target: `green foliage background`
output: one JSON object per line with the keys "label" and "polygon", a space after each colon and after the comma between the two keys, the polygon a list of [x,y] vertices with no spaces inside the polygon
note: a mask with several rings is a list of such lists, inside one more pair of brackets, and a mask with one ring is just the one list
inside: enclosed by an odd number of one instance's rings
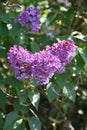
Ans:
{"label": "green foliage background", "polygon": [[[58,0],[43,0],[45,1],[37,0],[0,0],[0,130],[87,130],[87,0],[70,0],[71,6],[68,6],[63,3],[59,3]],[[7,60],[7,53],[10,47],[14,45],[14,44],[23,46],[33,52],[39,51],[45,48],[46,45],[50,45],[55,42],[65,39],[69,38],[70,36],[75,42],[77,49],[73,57],[73,60],[71,64],[67,66],[66,72],[60,75],[56,74],[53,77],[50,81],[46,86],[38,86],[34,78],[32,81],[28,80],[19,81],[14,78],[13,70],[10,67]],[[37,8],[40,12],[40,20],[41,28],[40,32],[36,33],[32,33],[28,28],[23,27],[16,22],[16,18],[19,13],[29,6],[33,6]]]}

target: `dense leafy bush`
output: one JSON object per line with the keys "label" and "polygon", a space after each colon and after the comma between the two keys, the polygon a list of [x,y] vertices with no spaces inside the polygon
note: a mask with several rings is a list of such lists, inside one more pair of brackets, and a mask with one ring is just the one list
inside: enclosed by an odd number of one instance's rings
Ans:
{"label": "dense leafy bush", "polygon": [[[87,130],[87,67],[87,6],[87,0],[80,0],[76,1],[70,0],[54,0],[56,1],[48,0],[43,1],[39,0],[1,0],[0,3],[0,130],[63,130]],[[63,53],[58,47],[55,54],[55,47],[59,45],[61,40],[65,44],[60,46],[67,48],[66,46],[69,42],[67,39],[71,39],[73,40],[70,44],[70,48]],[[73,41],[75,42],[76,49],[71,49],[71,45]],[[25,75],[21,75],[25,73],[28,77],[34,75],[33,78],[24,79]],[[60,69],[61,63],[65,70],[60,74],[61,67]],[[32,69],[32,73],[30,76],[30,63]],[[16,80],[15,75],[17,78],[23,80]],[[16,72],[14,77],[14,69]],[[38,85],[37,79],[40,83]],[[58,44],[52,44],[56,42]],[[16,68],[20,66],[20,69]],[[15,52],[16,52],[16,59],[15,56]],[[38,21],[40,17],[40,22]],[[10,61],[8,60],[10,56]],[[24,11],[24,13],[20,13]],[[16,51],[13,49],[14,47]],[[32,53],[32,57],[30,56]],[[72,61],[69,63],[67,62]]]}

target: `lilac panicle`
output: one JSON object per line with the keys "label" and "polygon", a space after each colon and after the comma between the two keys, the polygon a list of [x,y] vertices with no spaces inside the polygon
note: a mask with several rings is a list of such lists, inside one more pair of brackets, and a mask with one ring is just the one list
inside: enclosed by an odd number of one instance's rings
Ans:
{"label": "lilac panicle", "polygon": [[50,53],[45,51],[45,50],[41,51],[39,53],[35,53],[34,56],[34,60],[33,67],[32,71],[34,72],[32,72],[34,76],[38,81],[39,84],[44,85],[42,84],[47,84],[48,83],[50,78],[54,75],[54,72],[58,71],[61,67],[61,63],[59,59],[55,57],[51,54]]}
{"label": "lilac panicle", "polygon": [[44,85],[42,84],[46,84],[48,83],[50,78],[53,76],[56,71],[60,71],[62,65],[61,64],[60,60],[56,57],[55,57],[50,53],[45,50],[33,54],[25,49],[23,47],[14,45],[15,46],[11,47],[8,53],[8,59],[10,66],[14,69],[15,77],[19,80],[26,78],[30,78],[35,77],[37,80],[39,84]]}
{"label": "lilac panicle", "polygon": [[11,47],[8,53],[8,59],[10,66],[14,69],[15,77],[19,80],[26,78],[32,78],[32,77],[36,78],[39,84],[44,85],[48,83],[50,78],[54,75],[55,72],[59,73],[59,74],[64,72],[65,70],[65,64],[69,64],[71,61],[73,56],[74,50],[75,52],[76,47],[73,41],[68,39],[69,40],[64,40],[57,43],[55,43],[51,46],[47,46],[46,49],[36,53],[32,53],[26,49],[22,48],[24,47],[13,45],[15,46]]}
{"label": "lilac panicle", "polygon": [[11,47],[8,53],[8,61],[10,65],[14,70],[15,73],[15,77],[20,80],[26,77],[30,77],[29,78],[32,76],[31,67],[32,63],[30,59],[31,59],[31,55],[32,53],[28,51],[27,50],[27,49],[22,48],[24,47],[18,46],[18,48],[15,44],[13,47]]}
{"label": "lilac panicle", "polygon": [[65,64],[69,64],[71,62],[73,55],[74,51],[75,53],[76,48],[75,44],[73,40],[67,39],[69,40],[64,40],[60,41],[57,43],[55,43],[51,46],[47,46],[46,49],[48,51],[52,54],[60,59],[61,63]]}
{"label": "lilac panicle", "polygon": [[38,32],[40,29],[40,14],[38,10],[33,7],[30,7],[26,9],[17,16],[17,17],[18,24],[19,22],[22,26],[26,26],[27,27],[29,23],[31,26],[31,30],[34,32]]}

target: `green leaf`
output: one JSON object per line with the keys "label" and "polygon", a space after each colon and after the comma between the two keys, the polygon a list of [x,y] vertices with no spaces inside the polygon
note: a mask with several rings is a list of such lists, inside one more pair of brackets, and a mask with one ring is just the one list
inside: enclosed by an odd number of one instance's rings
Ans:
{"label": "green leaf", "polygon": [[7,83],[15,87],[17,86],[21,86],[22,84],[23,83],[12,76],[10,76],[6,78],[5,81]]}
{"label": "green leaf", "polygon": [[60,7],[59,3],[55,3],[51,5],[50,4],[50,8],[52,8],[52,10],[56,10],[57,8],[57,11]]}
{"label": "green leaf", "polygon": [[82,55],[77,54],[76,57],[75,62],[76,60],[75,65],[77,73],[79,73],[79,71],[81,71],[84,67],[85,63],[81,56]]}
{"label": "green leaf", "polygon": [[31,80],[31,84],[34,86],[37,86],[38,84],[37,79],[36,78],[32,78]]}
{"label": "green leaf", "polygon": [[60,92],[60,88],[56,83],[52,82],[51,82],[46,86],[46,90],[49,102],[51,102],[56,98],[58,97]]}
{"label": "green leaf", "polygon": [[85,35],[84,40],[87,41],[87,36],[86,37]]}
{"label": "green leaf", "polygon": [[24,119],[20,118],[17,120],[16,121],[13,127],[15,129],[16,129],[22,124],[23,120]]}
{"label": "green leaf", "polygon": [[72,36],[76,39],[83,40],[81,41],[86,41],[86,37],[81,33],[76,32],[78,33],[74,36]]}
{"label": "green leaf", "polygon": [[[61,29],[66,28],[68,29],[70,27],[71,21],[70,19],[72,18],[74,14],[74,10],[71,8],[66,9],[66,7],[64,11],[62,11],[62,17],[63,15],[62,20],[62,26],[63,28]],[[66,11],[65,12],[65,10],[66,10]]]}
{"label": "green leaf", "polygon": [[17,37],[20,33],[20,29],[21,29],[19,24],[15,23],[11,23],[12,28],[9,30],[9,33],[12,38],[15,38],[16,35]]}
{"label": "green leaf", "polygon": [[6,2],[6,0],[0,0],[0,2]]}
{"label": "green leaf", "polygon": [[3,130],[12,130],[13,128],[13,126],[15,122],[18,117],[17,113],[13,111],[8,114],[7,115],[5,123]]}
{"label": "green leaf", "polygon": [[5,58],[7,58],[7,53],[5,48],[0,48],[0,57]]}
{"label": "green leaf", "polygon": [[0,83],[3,83],[3,77],[1,73],[0,74]]}
{"label": "green leaf", "polygon": [[1,115],[0,113],[0,130],[2,130],[4,122],[3,117],[2,113]]}
{"label": "green leaf", "polygon": [[1,89],[0,91],[0,107],[1,109],[5,109],[6,100],[6,96],[2,91]]}
{"label": "green leaf", "polygon": [[83,5],[84,9],[87,9],[87,0],[83,0]]}
{"label": "green leaf", "polygon": [[36,42],[32,42],[31,44],[30,42],[30,47],[32,52],[39,52],[40,51],[40,47],[39,46]]}
{"label": "green leaf", "polygon": [[25,124],[23,123],[19,125],[15,130],[27,130]]}
{"label": "green leaf", "polygon": [[4,84],[8,84],[15,88],[16,91],[18,95],[20,94],[21,86],[23,86],[22,82],[18,80],[12,76],[10,76],[5,79],[4,80]]}
{"label": "green leaf", "polygon": [[57,34],[56,38],[59,42],[59,40],[65,40],[63,39],[67,40],[68,37],[69,39],[69,35],[59,36]]}
{"label": "green leaf", "polygon": [[36,109],[38,109],[39,102],[40,98],[40,94],[38,90],[35,88],[34,90],[30,89],[29,90],[29,95],[28,93],[29,97],[29,98],[31,102]]}
{"label": "green leaf", "polygon": [[30,125],[31,130],[41,130],[41,123],[38,118],[34,117],[31,117],[28,121],[29,127]]}
{"label": "green leaf", "polygon": [[26,100],[28,97],[28,91],[26,90],[20,97],[20,104],[23,105],[26,101]]}
{"label": "green leaf", "polygon": [[54,76],[55,79],[58,85],[62,88],[65,86],[66,82],[71,76],[71,74],[69,70],[67,70],[62,74],[57,74],[57,72]]}
{"label": "green leaf", "polygon": [[39,38],[43,36],[45,34],[39,33],[28,32],[26,35],[26,37],[34,37],[35,38],[39,37]]}
{"label": "green leaf", "polygon": [[21,112],[22,114],[26,114],[28,111],[27,107],[20,104],[20,103],[19,99],[15,99],[14,102],[14,110],[17,112]]}
{"label": "green leaf", "polygon": [[79,48],[78,50],[82,58],[87,65],[87,46],[85,49]]}
{"label": "green leaf", "polygon": [[70,83],[70,85],[64,86],[63,91],[63,92],[68,98],[74,102],[75,102],[76,95],[75,86]]}
{"label": "green leaf", "polygon": [[47,17],[46,24],[47,26],[51,24],[57,20],[59,19],[57,18],[59,18],[61,14],[55,13],[56,12],[52,12],[50,13],[49,13]]}
{"label": "green leaf", "polygon": [[3,23],[0,23],[0,34],[3,38],[4,37],[8,34],[8,30],[5,23],[1,22]]}
{"label": "green leaf", "polygon": [[[5,23],[9,23],[10,21],[9,15],[8,14],[4,12],[0,12],[0,21],[3,21]],[[0,27],[1,27],[1,26],[0,25]]]}

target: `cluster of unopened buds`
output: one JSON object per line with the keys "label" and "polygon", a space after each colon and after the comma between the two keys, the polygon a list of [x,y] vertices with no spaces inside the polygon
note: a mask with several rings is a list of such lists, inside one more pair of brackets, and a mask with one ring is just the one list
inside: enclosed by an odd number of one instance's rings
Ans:
{"label": "cluster of unopened buds", "polygon": [[23,48],[24,47],[13,45],[15,46],[11,47],[8,53],[8,59],[10,66],[14,69],[15,77],[19,80],[21,80],[25,78],[36,78],[39,84],[44,85],[48,83],[50,78],[54,75],[55,72],[60,74],[64,72],[65,70],[65,65],[70,63],[72,59],[73,55],[73,54],[75,51],[76,47],[73,40],[67,39],[69,40],[64,40],[60,41],[57,43],[53,43],[53,45],[51,46],[46,46],[46,49],[39,52],[33,53],[29,51],[28,50]]}

